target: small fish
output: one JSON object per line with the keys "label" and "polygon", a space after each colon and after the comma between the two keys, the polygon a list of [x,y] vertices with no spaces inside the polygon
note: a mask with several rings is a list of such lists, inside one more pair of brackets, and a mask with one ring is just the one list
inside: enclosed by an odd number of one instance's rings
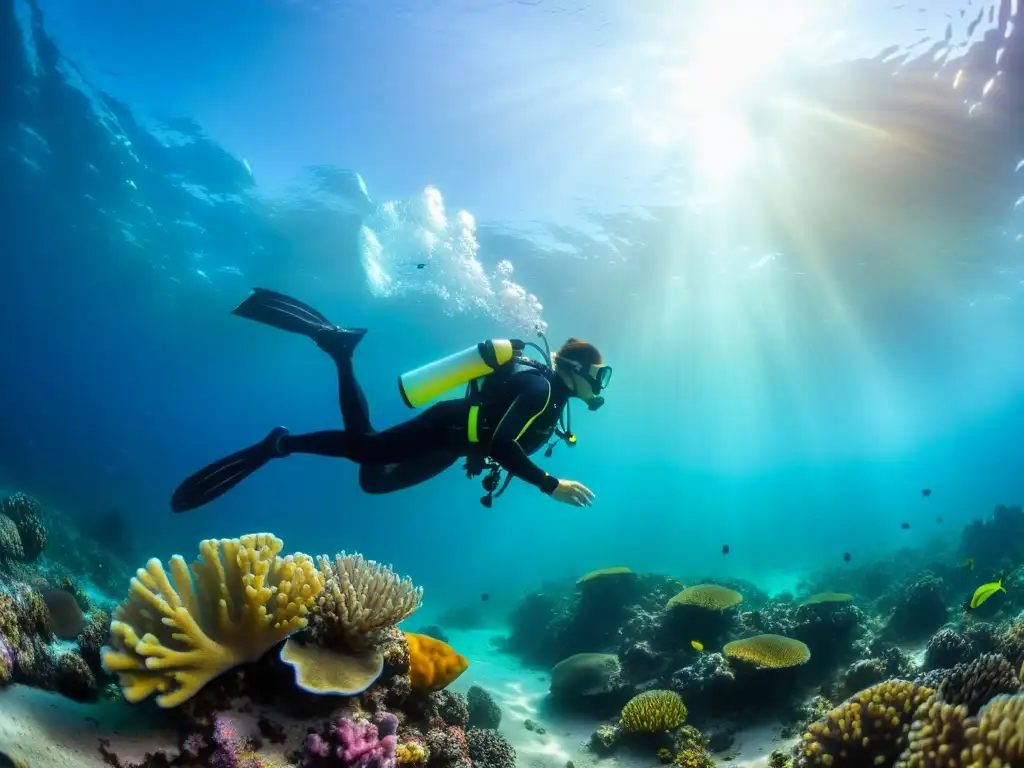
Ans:
{"label": "small fish", "polygon": [[943,524],[943,519],[940,515],[936,518],[936,522],[941,524],[942,522]]}
{"label": "small fish", "polygon": [[730,551],[730,548],[728,544],[724,544],[722,547],[722,554],[724,555],[728,555]]}
{"label": "small fish", "polygon": [[850,562],[851,560],[851,555],[848,551],[843,554],[843,561],[846,562]]}
{"label": "small fish", "polygon": [[481,596],[481,600],[485,602],[489,600],[489,594],[484,592]]}
{"label": "small fish", "polygon": [[427,264],[422,262],[416,264],[416,269],[420,270],[424,269],[426,265]]}
{"label": "small fish", "polygon": [[964,561],[964,566],[969,570],[973,570],[975,564],[973,558],[969,557]]}
{"label": "small fish", "polygon": [[932,493],[931,489],[925,488],[926,489],[922,489],[921,493],[923,497],[929,497]]}
{"label": "small fish", "polygon": [[980,606],[994,594],[999,591],[1006,592],[1001,579],[997,581],[985,584],[977,588],[972,597],[969,604],[970,608],[974,609]]}
{"label": "small fish", "polygon": [[901,528],[905,530],[910,529],[910,524],[906,522],[901,523]]}
{"label": "small fish", "polygon": [[704,645],[700,641],[696,640],[691,640],[691,645],[696,651],[701,652],[704,650]]}

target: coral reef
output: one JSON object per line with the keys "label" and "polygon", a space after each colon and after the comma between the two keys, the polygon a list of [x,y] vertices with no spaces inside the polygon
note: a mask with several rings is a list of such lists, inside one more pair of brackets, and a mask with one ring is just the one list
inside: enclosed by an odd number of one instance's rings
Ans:
{"label": "coral reef", "polygon": [[467,692],[467,723],[472,728],[477,728],[495,730],[499,727],[502,715],[501,709],[490,694],[483,688],[477,685],[472,685]]}
{"label": "coral reef", "polygon": [[946,622],[947,618],[947,609],[943,595],[944,585],[942,578],[930,573],[925,573],[905,590],[893,609],[885,629],[887,635],[895,639],[906,640],[919,640],[926,636]]}
{"label": "coral reef", "polygon": [[928,641],[925,654],[924,667],[928,670],[949,668],[966,661],[973,655],[973,646],[970,640],[963,634],[949,627],[944,627],[934,634]]}
{"label": "coral reef", "polygon": [[[7,554],[15,559],[30,563],[36,561],[42,553],[47,543],[47,529],[43,521],[42,506],[38,501],[23,493],[17,493],[0,500],[0,518],[7,518],[15,524],[20,545],[20,556],[15,556],[10,550]],[[13,546],[10,541],[7,546]]]}
{"label": "coral reef", "polygon": [[102,652],[103,669],[117,674],[125,699],[135,703],[155,694],[160,707],[176,707],[197,693],[206,683],[234,666],[256,660],[276,644],[307,625],[306,614],[324,585],[309,556],[300,553],[282,558],[283,541],[269,534],[250,534],[237,539],[206,540],[200,543],[200,559],[192,563],[191,571],[179,555],[170,559],[171,579],[158,559],[151,559],[132,581],[128,600],[117,607],[111,627],[111,647]]}
{"label": "coral reef", "polygon": [[516,753],[514,749],[503,736],[493,729],[471,728],[466,733],[466,738],[468,754],[473,764],[479,768],[516,768]]}

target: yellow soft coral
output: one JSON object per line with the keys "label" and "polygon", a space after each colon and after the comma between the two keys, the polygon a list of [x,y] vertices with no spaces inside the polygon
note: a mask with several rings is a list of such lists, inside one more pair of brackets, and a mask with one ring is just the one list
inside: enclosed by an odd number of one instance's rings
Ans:
{"label": "yellow soft coral", "polygon": [[212,679],[234,666],[257,659],[278,642],[306,626],[306,615],[324,585],[310,557],[300,553],[282,558],[283,541],[270,534],[249,534],[238,539],[204,540],[199,544],[200,558],[191,564],[191,573],[183,558],[175,554],[170,561],[170,579],[159,559],[151,559],[131,582],[128,599],[116,609],[111,627],[111,646],[101,652],[104,670],[117,674],[125,699],[133,704],[155,694],[161,708],[176,707],[190,698]]}
{"label": "yellow soft coral", "polygon": [[456,679],[468,668],[469,662],[467,658],[456,652],[446,643],[426,635],[404,632],[409,649],[410,664],[409,677],[412,688],[419,690],[438,690],[444,688]]}
{"label": "yellow soft coral", "polygon": [[678,728],[686,720],[687,708],[678,694],[669,690],[649,690],[634,696],[623,708],[620,715],[622,724],[629,732],[660,733]]}
{"label": "yellow soft coral", "polygon": [[418,741],[408,741],[398,746],[395,752],[396,761],[400,765],[422,765],[426,763],[428,757],[428,753],[424,745]]}
{"label": "yellow soft coral", "polygon": [[794,639],[772,634],[763,634],[727,643],[723,649],[723,654],[728,658],[748,663],[760,668],[785,668],[802,664],[810,659],[810,651],[806,644]]}

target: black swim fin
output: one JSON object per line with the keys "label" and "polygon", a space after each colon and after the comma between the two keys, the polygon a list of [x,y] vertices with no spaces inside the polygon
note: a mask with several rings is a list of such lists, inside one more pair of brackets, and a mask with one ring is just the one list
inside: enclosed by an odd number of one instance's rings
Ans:
{"label": "black swim fin", "polygon": [[254,472],[261,468],[271,460],[285,455],[280,446],[281,439],[289,433],[284,427],[276,427],[263,440],[256,444],[232,454],[194,473],[179,485],[171,496],[171,509],[178,514],[204,505],[224,494]]}
{"label": "black swim fin", "polygon": [[254,288],[252,294],[232,310],[232,314],[290,332],[312,337],[318,331],[335,327],[332,323],[320,312],[306,304],[283,294],[263,288]]}
{"label": "black swim fin", "polygon": [[233,310],[232,314],[290,332],[304,335],[312,339],[325,351],[333,357],[350,355],[368,330],[361,328],[342,328],[335,325],[316,309],[296,299],[268,289],[254,288],[252,294]]}

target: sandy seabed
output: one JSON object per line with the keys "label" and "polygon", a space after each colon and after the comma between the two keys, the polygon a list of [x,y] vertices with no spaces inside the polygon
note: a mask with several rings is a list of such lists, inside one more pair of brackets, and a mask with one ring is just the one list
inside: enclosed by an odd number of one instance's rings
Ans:
{"label": "sandy seabed", "polygon": [[[174,750],[177,745],[176,734],[145,716],[142,709],[122,702],[106,702],[91,705],[75,703],[58,695],[14,685],[0,692],[0,751],[32,768],[109,768],[98,751],[101,738],[108,741],[111,749],[123,759],[138,761],[147,753],[160,749]],[[519,768],[565,768],[570,760],[576,768],[652,768],[659,765],[654,756],[623,751],[610,758],[598,759],[584,748],[598,723],[591,718],[559,716],[546,712],[542,705],[548,689],[548,674],[523,667],[515,658],[497,651],[491,642],[492,631],[450,632],[450,644],[470,659],[470,667],[451,688],[463,693],[474,684],[488,690],[504,711],[500,731],[515,748]],[[773,750],[794,743],[780,737],[778,728],[764,726],[741,731],[729,753],[733,758],[724,765],[740,768],[762,768]],[[545,729],[541,735],[524,727],[528,719]],[[301,723],[293,723],[291,730],[302,733]],[[282,755],[267,753],[268,758],[280,761]]]}

